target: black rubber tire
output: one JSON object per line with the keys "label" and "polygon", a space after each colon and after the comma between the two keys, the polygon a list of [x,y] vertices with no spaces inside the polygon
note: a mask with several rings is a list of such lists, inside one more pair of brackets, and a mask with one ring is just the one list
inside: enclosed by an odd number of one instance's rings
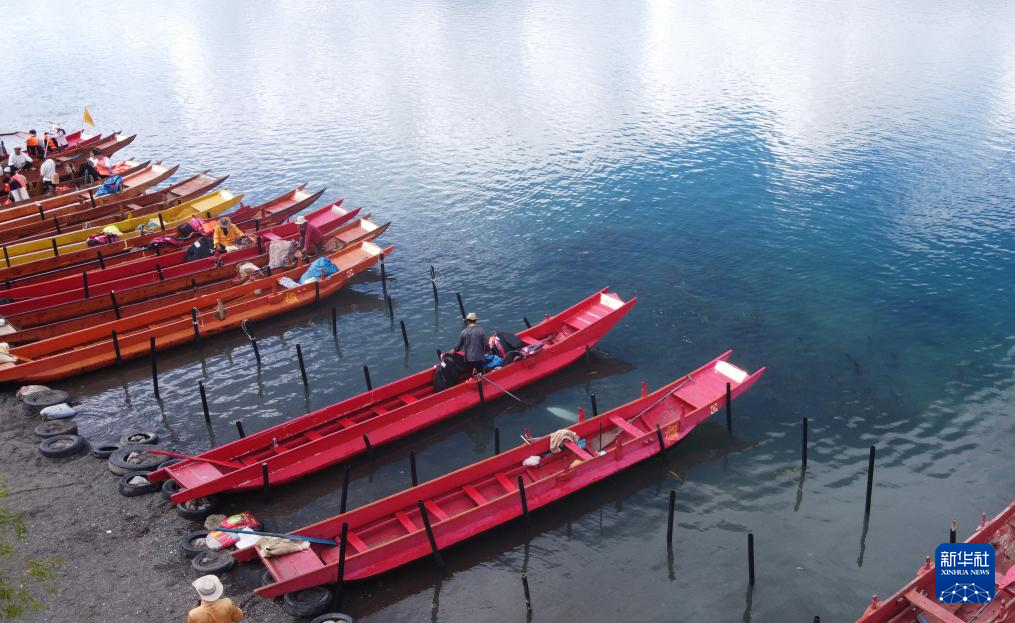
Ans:
{"label": "black rubber tire", "polygon": [[203,539],[209,534],[209,530],[199,530],[186,534],[180,542],[179,547],[180,551],[188,558],[192,559],[199,554],[209,549]]}
{"label": "black rubber tire", "polygon": [[[130,472],[148,472],[153,471],[165,460],[164,455],[159,455],[148,452],[155,446],[147,445],[133,445],[129,446],[122,446],[108,457],[108,468],[115,474],[121,476]],[[140,455],[132,459],[127,458],[136,453]]]}
{"label": "black rubber tire", "polygon": [[120,445],[114,440],[104,440],[97,443],[91,447],[90,454],[94,457],[102,459],[107,459],[112,453],[120,448]]}
{"label": "black rubber tire", "polygon": [[146,478],[147,472],[131,472],[120,477],[118,485],[119,492],[126,497],[134,497],[151,493],[159,489],[159,484],[149,482],[144,485],[131,485],[128,481],[137,475]]}
{"label": "black rubber tire", "polygon": [[49,389],[50,390],[41,390],[28,395],[24,398],[23,403],[35,412],[39,412],[43,408],[67,402],[69,399],[69,395],[66,391]]}
{"label": "black rubber tire", "polygon": [[285,594],[283,598],[283,607],[290,615],[302,617],[312,617],[325,613],[330,606],[333,598],[332,590],[324,586],[316,586],[301,591]]}
{"label": "black rubber tire", "polygon": [[158,443],[158,437],[155,432],[147,431],[134,431],[123,434],[119,440],[120,447],[132,445],[153,445]]}
{"label": "black rubber tire", "polygon": [[342,613],[327,613],[314,618],[310,623],[355,623],[355,620],[349,615]]}
{"label": "black rubber tire", "polygon": [[81,452],[87,445],[84,439],[76,435],[58,435],[43,440],[39,446],[39,452],[44,456],[48,458],[62,458],[74,456]]}
{"label": "black rubber tire", "polygon": [[178,484],[174,479],[170,478],[163,481],[161,488],[162,497],[166,500],[170,500],[172,495],[182,490]]}
{"label": "black rubber tire", "polygon": [[[204,498],[200,498],[186,502],[175,506],[177,514],[183,518],[198,522],[203,522],[206,517],[214,512],[218,506],[218,500],[213,496]],[[196,504],[203,501],[203,504]]]}
{"label": "black rubber tire", "polygon": [[191,564],[192,568],[202,574],[219,574],[230,570],[234,566],[235,561],[230,553],[224,550],[215,551],[207,550],[198,554],[192,559]]}
{"label": "black rubber tire", "polygon": [[76,423],[71,420],[61,420],[48,420],[41,423],[34,428],[34,434],[39,438],[44,439],[59,435],[76,435],[78,431]]}

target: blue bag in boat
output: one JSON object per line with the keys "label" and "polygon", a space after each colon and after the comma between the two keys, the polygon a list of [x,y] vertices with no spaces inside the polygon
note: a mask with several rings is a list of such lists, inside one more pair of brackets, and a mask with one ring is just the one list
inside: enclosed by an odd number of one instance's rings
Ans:
{"label": "blue bag in boat", "polygon": [[106,179],[101,187],[95,194],[96,197],[107,195],[115,194],[121,191],[123,187],[123,178],[118,175],[114,175],[107,178]]}
{"label": "blue bag in boat", "polygon": [[326,277],[335,274],[339,271],[338,267],[327,257],[319,257],[312,262],[306,272],[300,277],[299,282],[302,285],[310,282],[313,280],[322,281]]}

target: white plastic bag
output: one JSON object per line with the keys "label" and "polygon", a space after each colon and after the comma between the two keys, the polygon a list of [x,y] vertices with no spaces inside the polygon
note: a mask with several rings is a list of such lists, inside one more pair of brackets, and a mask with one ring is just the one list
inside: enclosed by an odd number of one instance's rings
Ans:
{"label": "white plastic bag", "polygon": [[51,419],[62,419],[72,417],[77,413],[75,409],[66,403],[62,403],[44,408],[39,412],[43,417]]}

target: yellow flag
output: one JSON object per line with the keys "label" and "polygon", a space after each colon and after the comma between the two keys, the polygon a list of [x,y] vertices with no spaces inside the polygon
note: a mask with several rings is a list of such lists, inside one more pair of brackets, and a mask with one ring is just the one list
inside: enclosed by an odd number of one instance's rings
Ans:
{"label": "yellow flag", "polygon": [[95,125],[94,121],[88,110],[86,105],[83,110],[83,123],[89,126],[94,127]]}

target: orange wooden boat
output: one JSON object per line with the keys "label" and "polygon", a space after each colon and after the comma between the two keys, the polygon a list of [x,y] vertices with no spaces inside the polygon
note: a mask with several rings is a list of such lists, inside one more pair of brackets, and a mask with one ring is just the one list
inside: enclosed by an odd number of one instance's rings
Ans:
{"label": "orange wooden boat", "polygon": [[[3,257],[3,266],[0,270],[0,282],[4,285],[29,282],[37,278],[45,280],[46,276],[61,271],[74,271],[78,272],[130,260],[145,254],[158,255],[161,251],[159,247],[148,248],[154,240],[166,234],[161,231],[75,251],[62,251],[59,255],[40,258],[28,263],[14,264]],[[323,194],[324,189],[313,194],[304,191],[302,186],[264,204],[255,207],[242,205],[228,215],[242,230],[256,232],[265,227],[276,225],[309,206]],[[204,218],[212,218],[209,213]]]}
{"label": "orange wooden boat", "polygon": [[94,209],[90,206],[69,212],[61,208],[41,219],[38,215],[31,215],[0,223],[0,244],[52,236],[98,225],[104,225],[129,218],[161,211],[204,194],[224,182],[228,176],[215,178],[203,172],[165,188],[151,191],[135,197],[129,197],[97,205]]}
{"label": "orange wooden boat", "polygon": [[970,543],[987,543],[993,546],[995,551],[995,598],[987,603],[943,603],[935,597],[935,562],[929,555],[917,570],[916,577],[888,600],[879,601],[877,595],[856,623],[1015,623],[1015,534],[1015,501],[989,522],[984,514],[979,527],[965,542]]}
{"label": "orange wooden boat", "polygon": [[57,337],[10,349],[9,357],[18,363],[0,363],[0,382],[51,381],[62,379],[148,355],[152,338],[157,350],[163,350],[239,327],[243,319],[258,320],[278,315],[313,303],[338,291],[353,277],[376,263],[381,255],[390,254],[394,247],[383,249],[370,242],[359,242],[327,255],[338,266],[339,272],[321,281],[286,289],[277,284],[283,276],[298,280],[308,267],[302,265],[222,291]]}
{"label": "orange wooden boat", "polygon": [[[143,287],[135,293],[128,295],[116,294],[117,302],[114,309],[111,296],[99,296],[78,305],[78,315],[61,320],[50,321],[55,318],[70,316],[64,305],[33,310],[5,318],[5,324],[0,327],[0,340],[13,344],[23,344],[46,339],[164,307],[176,303],[190,301],[198,297],[215,293],[222,299],[224,290],[236,284],[234,266],[216,267],[206,271],[218,280],[199,285],[195,278],[188,289],[166,294],[155,284]],[[365,217],[344,224],[325,240],[327,245],[340,247],[376,239],[386,230],[389,224],[377,225]],[[263,262],[263,255],[245,261]],[[185,286],[186,278],[176,280]]]}
{"label": "orange wooden boat", "polygon": [[161,166],[161,162],[153,164],[148,162],[125,161],[124,165],[128,167],[119,173],[124,179],[124,191],[115,195],[108,195],[104,197],[95,197],[94,193],[102,186],[102,180],[89,186],[62,194],[46,197],[30,197],[27,201],[18,202],[0,209],[0,222],[5,222],[17,218],[37,213],[42,219],[48,216],[51,211],[62,207],[91,205],[91,201],[95,201],[96,205],[122,198],[121,193],[128,191],[129,187],[137,185],[135,176],[142,173],[150,175],[149,170],[152,166]]}
{"label": "orange wooden boat", "polygon": [[[664,451],[687,437],[694,428],[719,410],[729,386],[731,400],[748,390],[765,371],[764,367],[751,374],[729,362],[729,351],[691,373],[629,403],[556,432],[570,431],[578,441],[565,440],[554,453],[551,449],[551,436],[528,438],[521,445],[448,474],[289,533],[316,540],[305,550],[262,559],[274,581],[255,590],[261,597],[270,598],[337,581],[341,563],[344,580],[363,580],[386,572],[483,533],[586,488]],[[251,547],[234,552],[233,557],[241,561],[258,558],[258,551]],[[523,463],[530,456],[540,457],[537,465],[529,466]]]}

